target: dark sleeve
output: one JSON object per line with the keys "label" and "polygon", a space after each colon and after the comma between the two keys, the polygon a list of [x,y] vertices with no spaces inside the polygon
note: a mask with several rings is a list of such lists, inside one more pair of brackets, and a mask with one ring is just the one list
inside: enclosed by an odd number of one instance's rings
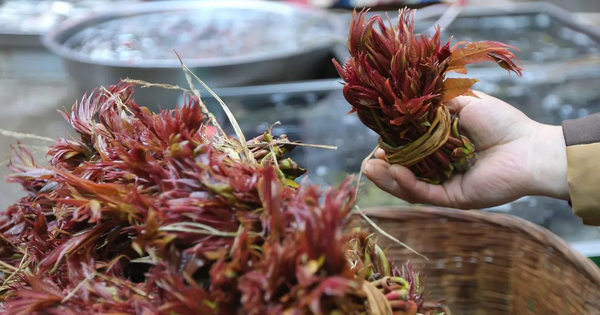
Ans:
{"label": "dark sleeve", "polygon": [[567,164],[568,181],[570,193],[570,203],[573,209],[574,213],[582,218],[585,224],[590,225],[600,225],[600,113],[577,119],[564,121],[562,125],[565,140],[567,148]]}

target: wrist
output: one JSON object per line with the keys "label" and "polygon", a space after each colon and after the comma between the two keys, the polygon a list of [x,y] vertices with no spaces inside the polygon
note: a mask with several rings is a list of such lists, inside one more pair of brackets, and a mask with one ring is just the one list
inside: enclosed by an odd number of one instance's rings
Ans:
{"label": "wrist", "polygon": [[562,126],[558,126],[538,124],[532,134],[531,143],[528,154],[528,170],[530,170],[530,175],[532,194],[567,200],[569,199],[569,189],[567,177],[567,163],[566,146]]}

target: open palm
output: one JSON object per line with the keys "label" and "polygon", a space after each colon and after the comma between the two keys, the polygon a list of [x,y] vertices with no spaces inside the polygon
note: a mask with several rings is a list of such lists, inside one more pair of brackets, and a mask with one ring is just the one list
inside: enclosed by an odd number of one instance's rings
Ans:
{"label": "open palm", "polygon": [[564,183],[559,180],[549,184],[543,181],[553,180],[553,176],[560,179],[563,174],[556,174],[549,163],[559,163],[564,155],[564,143],[560,149],[562,134],[560,127],[544,125],[533,121],[520,111],[505,102],[477,91],[478,98],[463,96],[456,98],[449,106],[452,110],[459,112],[459,123],[461,130],[474,144],[477,151],[476,163],[464,174],[455,173],[452,178],[441,185],[433,185],[417,180],[414,174],[408,169],[399,165],[391,166],[385,161],[382,150],[377,153],[378,159],[370,160],[366,168],[366,176],[382,189],[400,198],[412,203],[422,203],[464,209],[489,207],[509,202],[526,195],[557,195],[555,197],[563,197],[566,184],[566,173]]}

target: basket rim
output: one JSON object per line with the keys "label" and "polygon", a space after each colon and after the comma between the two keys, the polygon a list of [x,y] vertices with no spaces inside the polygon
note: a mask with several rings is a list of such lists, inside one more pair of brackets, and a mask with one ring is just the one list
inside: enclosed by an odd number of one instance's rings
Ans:
{"label": "basket rim", "polygon": [[385,219],[397,221],[406,221],[418,218],[435,218],[439,219],[448,218],[468,222],[480,222],[492,225],[501,226],[515,231],[524,234],[542,244],[552,248],[562,255],[591,281],[600,287],[600,268],[596,265],[587,257],[574,249],[564,240],[555,234],[544,228],[538,225],[516,216],[512,215],[486,212],[479,210],[461,210],[448,208],[421,206],[382,206],[378,207],[370,207],[362,210],[369,217],[375,219]]}

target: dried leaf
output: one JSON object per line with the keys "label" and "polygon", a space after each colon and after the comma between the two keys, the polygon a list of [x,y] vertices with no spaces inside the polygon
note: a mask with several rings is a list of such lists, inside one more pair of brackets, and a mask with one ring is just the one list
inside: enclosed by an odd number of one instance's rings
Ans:
{"label": "dried leaf", "polygon": [[443,92],[442,103],[445,103],[459,96],[465,95],[469,96],[478,97],[471,89],[472,86],[480,80],[475,79],[463,78],[449,78],[444,81],[444,87]]}

